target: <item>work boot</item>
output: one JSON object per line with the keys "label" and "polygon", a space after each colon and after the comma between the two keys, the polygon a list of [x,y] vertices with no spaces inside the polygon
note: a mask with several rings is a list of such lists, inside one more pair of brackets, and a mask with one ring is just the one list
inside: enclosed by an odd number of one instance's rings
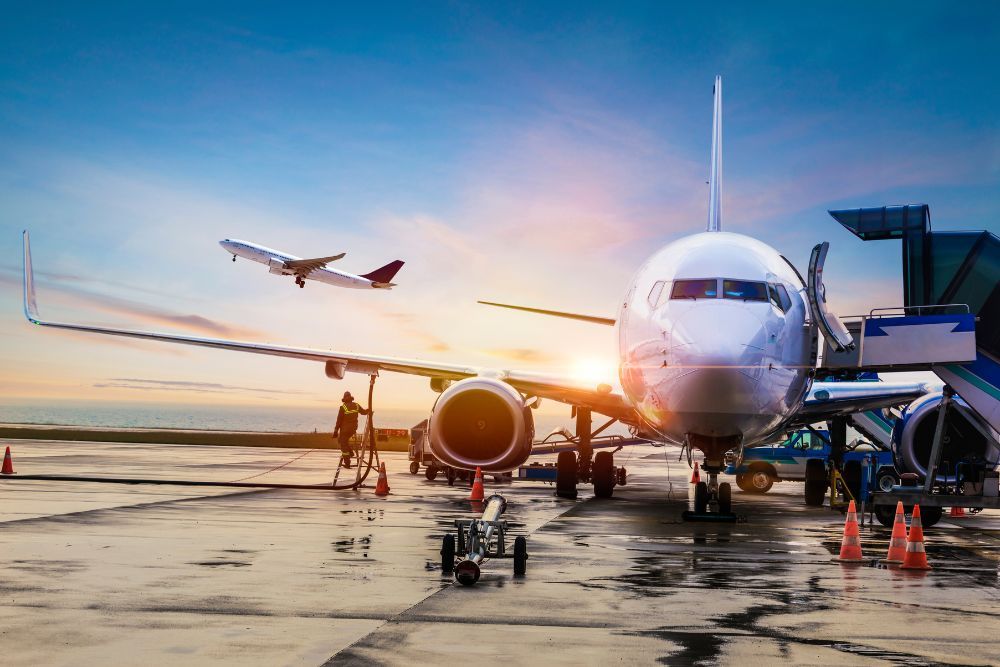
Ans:
{"label": "work boot", "polygon": [[341,463],[342,467],[348,468],[352,468],[351,459],[349,456],[343,456],[342,459]]}

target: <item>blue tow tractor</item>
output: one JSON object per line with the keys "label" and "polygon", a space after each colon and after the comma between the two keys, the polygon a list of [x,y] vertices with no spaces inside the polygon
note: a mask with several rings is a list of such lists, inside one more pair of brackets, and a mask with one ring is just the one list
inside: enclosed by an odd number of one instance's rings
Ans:
{"label": "blue tow tractor", "polygon": [[[821,462],[824,472],[828,469],[832,451],[829,432],[825,430],[803,429],[794,432],[784,441],[770,445],[745,449],[742,462],[731,461],[724,472],[736,476],[736,485],[746,493],[767,493],[775,482],[786,481],[808,482],[808,471],[819,466],[809,463],[810,459]],[[868,487],[869,479],[876,488],[887,492],[900,482],[893,464],[892,451],[868,442],[858,441],[843,454],[843,480],[854,498],[860,499],[863,486]],[[806,503],[812,505],[821,505],[829,486],[828,480],[824,477],[822,485],[806,484]]]}

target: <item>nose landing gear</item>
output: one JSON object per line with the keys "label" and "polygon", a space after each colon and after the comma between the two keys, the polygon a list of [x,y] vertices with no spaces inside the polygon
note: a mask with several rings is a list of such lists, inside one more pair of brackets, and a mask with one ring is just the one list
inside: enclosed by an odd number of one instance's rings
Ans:
{"label": "nose landing gear", "polygon": [[694,498],[694,509],[682,512],[682,518],[686,521],[737,522],[738,518],[732,511],[732,494],[730,482],[719,483],[718,476],[725,468],[724,455],[725,451],[733,447],[733,443],[726,439],[706,438],[697,440],[689,435],[688,447],[693,446],[704,451],[706,456],[702,469],[708,476],[708,481],[700,481],[693,486]]}
{"label": "nose landing gear", "polygon": [[710,466],[706,463],[703,469],[709,476],[709,481],[701,481],[694,485],[694,509],[682,512],[682,516],[685,521],[706,521],[735,522],[738,518],[732,511],[732,495],[731,486],[729,482],[718,483],[718,474],[722,470]]}

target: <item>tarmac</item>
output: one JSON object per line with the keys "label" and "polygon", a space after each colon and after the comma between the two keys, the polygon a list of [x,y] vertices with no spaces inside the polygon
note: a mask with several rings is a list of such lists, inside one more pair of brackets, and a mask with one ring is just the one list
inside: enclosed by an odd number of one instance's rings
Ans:
{"label": "tarmac", "polygon": [[[404,454],[385,453],[392,494],[376,498],[374,474],[361,491],[101,483],[23,478],[35,475],[230,482],[281,466],[302,453],[286,449],[10,440],[19,479],[0,478],[0,647],[5,665],[295,664],[567,664],[957,664],[986,665],[1000,662],[1000,511],[943,521],[926,533],[931,572],[907,572],[871,566],[887,549],[890,532],[877,524],[861,528],[866,565],[844,566],[832,561],[839,550],[843,515],[803,504],[801,483],[779,483],[763,497],[734,491],[734,510],[746,519],[734,524],[683,523],[679,514],[689,506],[688,469],[672,448],[639,447],[615,455],[629,470],[628,484],[603,501],[582,485],[579,500],[558,499],[543,482],[486,483],[507,497],[512,535],[527,535],[530,558],[526,577],[514,578],[510,561],[489,561],[477,586],[463,587],[439,571],[441,539],[457,519],[476,516],[466,488],[410,475]],[[329,484],[339,453],[318,450],[252,481],[296,485]]]}

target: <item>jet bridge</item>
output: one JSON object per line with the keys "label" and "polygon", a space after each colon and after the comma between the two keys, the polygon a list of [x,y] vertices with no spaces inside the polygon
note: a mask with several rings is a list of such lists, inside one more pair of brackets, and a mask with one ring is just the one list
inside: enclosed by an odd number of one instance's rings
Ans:
{"label": "jet bridge", "polygon": [[900,239],[902,248],[904,302],[902,308],[873,310],[867,315],[843,322],[854,341],[853,349],[836,341],[826,344],[825,367],[833,369],[858,369],[882,371],[930,370],[957,391],[993,428],[1000,431],[1000,238],[988,231],[931,231],[929,206],[921,204],[829,211],[832,217],[863,241]]}

